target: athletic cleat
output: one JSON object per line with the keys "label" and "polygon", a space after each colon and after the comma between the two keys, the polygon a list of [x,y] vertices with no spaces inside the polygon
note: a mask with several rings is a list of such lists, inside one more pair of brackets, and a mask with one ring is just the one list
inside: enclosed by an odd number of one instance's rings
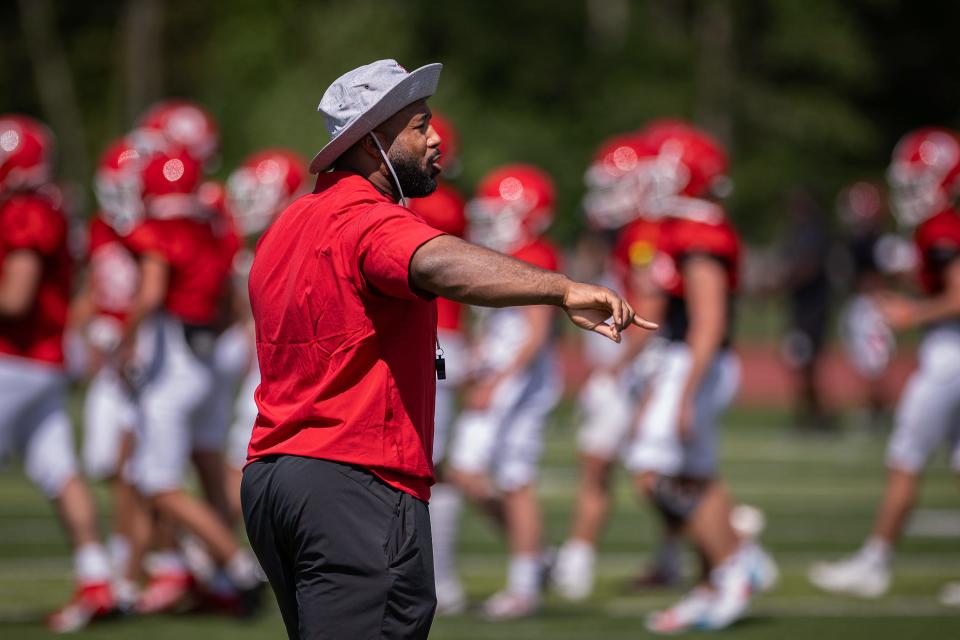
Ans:
{"label": "athletic cleat", "polygon": [[495,594],[483,604],[483,617],[492,621],[503,621],[532,616],[539,612],[541,605],[540,596],[519,594],[506,591],[502,591]]}
{"label": "athletic cleat", "polygon": [[94,619],[106,617],[113,613],[115,604],[111,585],[107,582],[97,582],[80,585],[69,602],[63,607],[49,616],[47,620],[48,627],[55,633],[62,633],[75,632],[88,626]]}
{"label": "athletic cleat", "polygon": [[950,582],[945,584],[939,595],[939,601],[942,605],[952,607],[960,607],[960,582]]}
{"label": "athletic cleat", "polygon": [[143,590],[136,604],[136,612],[142,614],[153,614],[171,611],[186,606],[195,586],[195,579],[187,572],[167,572],[153,576]]}
{"label": "athletic cleat", "polygon": [[651,633],[667,635],[680,633],[697,627],[712,605],[716,595],[712,589],[704,586],[697,586],[671,607],[665,610],[652,612],[645,618],[645,626]]}
{"label": "athletic cleat", "polygon": [[859,553],[834,563],[816,563],[809,570],[808,579],[815,586],[827,592],[851,595],[862,598],[876,598],[885,594],[889,588],[891,580],[891,571],[885,564],[869,560]]}
{"label": "athletic cleat", "polygon": [[696,624],[697,628],[703,630],[716,630],[725,629],[744,617],[748,614],[752,592],[751,577],[747,569],[739,558],[735,558],[712,570],[711,575],[711,581],[715,589],[714,596],[708,609]]}

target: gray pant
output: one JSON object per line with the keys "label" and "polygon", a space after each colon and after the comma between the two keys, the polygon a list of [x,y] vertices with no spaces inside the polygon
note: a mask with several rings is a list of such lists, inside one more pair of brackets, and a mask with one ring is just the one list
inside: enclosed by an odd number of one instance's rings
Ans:
{"label": "gray pant", "polygon": [[290,639],[321,639],[427,638],[436,604],[429,516],[426,503],[381,482],[372,473],[352,466],[324,460],[291,456],[279,456],[253,462],[244,470],[241,494],[245,524],[250,542],[274,590]]}

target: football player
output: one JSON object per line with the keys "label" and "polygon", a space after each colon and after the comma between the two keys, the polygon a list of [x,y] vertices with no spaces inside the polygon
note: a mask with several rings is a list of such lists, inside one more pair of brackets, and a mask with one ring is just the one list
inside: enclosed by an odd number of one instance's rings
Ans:
{"label": "football player", "polygon": [[[494,595],[484,606],[485,615],[494,620],[534,614],[540,606],[543,571],[542,518],[535,487],[546,419],[559,397],[560,383],[553,351],[553,313],[549,307],[493,309],[480,318],[472,361],[476,366],[465,390],[464,409],[456,423],[448,461],[450,478],[470,500],[478,505],[500,525],[509,543],[510,556],[506,589]],[[494,169],[479,182],[474,199],[468,205],[469,237],[474,241],[544,269],[558,269],[558,252],[543,235],[554,215],[555,191],[551,178],[534,166],[515,164]]]}
{"label": "football player", "polygon": [[[570,600],[582,600],[592,592],[597,543],[609,513],[613,463],[621,455],[629,438],[634,415],[646,381],[656,368],[657,345],[663,340],[637,333],[624,336],[625,344],[618,345],[584,336],[584,360],[590,368],[590,374],[579,396],[582,419],[578,436],[578,449],[580,456],[580,484],[570,535],[559,550],[550,578],[560,595]],[[650,280],[650,269],[659,239],[659,221],[639,217],[642,164],[651,160],[644,139],[637,132],[615,136],[602,144],[586,174],[588,192],[584,199],[584,209],[591,226],[617,233],[600,283],[627,292],[632,305],[645,317],[657,319],[659,293]],[[679,549],[676,540],[668,540],[657,552],[657,576],[668,583],[673,576],[679,577]]]}
{"label": "football player", "polygon": [[86,278],[71,307],[71,326],[84,339],[91,378],[85,398],[83,414],[84,421],[83,458],[88,477],[109,481],[114,505],[113,531],[108,544],[115,578],[114,588],[119,608],[131,611],[137,597],[137,585],[126,578],[130,552],[130,541],[150,525],[141,510],[137,509],[137,498],[129,476],[129,463],[138,424],[138,407],[133,391],[119,370],[114,355],[121,338],[124,324],[139,285],[139,271],[137,261],[125,244],[125,238],[143,218],[143,209],[133,168],[143,157],[129,139],[123,138],[111,144],[102,155],[95,178],[95,193],[100,207],[89,226]]}
{"label": "football player", "polygon": [[67,605],[49,617],[48,623],[55,632],[75,631],[99,616],[107,615],[114,607],[109,558],[99,539],[94,504],[88,488],[78,470],[72,428],[65,408],[66,384],[64,374],[63,334],[67,318],[73,263],[67,247],[67,220],[61,208],[59,192],[52,183],[53,136],[45,126],[30,118],[17,115],[0,115],[0,448],[0,457],[15,451],[21,455],[27,475],[56,506],[74,550],[75,595]]}
{"label": "football player", "polygon": [[955,206],[960,190],[960,138],[955,131],[941,128],[924,128],[906,134],[896,145],[888,172],[893,210],[902,225],[915,227],[914,237],[922,298],[911,298],[891,292],[878,293],[873,300],[888,325],[895,331],[922,328],[926,331],[918,352],[918,368],[912,375],[897,405],[894,429],[887,448],[887,478],[884,494],[870,535],[856,554],[835,562],[814,564],[809,573],[810,580],[821,589],[863,597],[881,597],[891,584],[894,549],[915,503],[926,461],[942,443],[949,448],[953,470],[960,471],[960,424],[955,420],[960,403],[960,213]]}
{"label": "football player", "polygon": [[647,616],[647,628],[655,633],[675,633],[691,628],[722,629],[746,614],[752,589],[771,586],[776,574],[770,559],[754,542],[743,540],[732,525],[733,502],[718,475],[718,417],[733,399],[739,380],[738,364],[731,350],[733,307],[739,273],[740,241],[717,198],[728,188],[726,152],[710,135],[680,121],[657,121],[642,131],[654,160],[643,165],[641,212],[648,218],[661,220],[657,254],[650,268],[652,277],[663,295],[661,334],[667,341],[656,375],[652,378],[627,459],[637,490],[654,504],[667,528],[689,539],[705,564],[701,582],[674,606]]}
{"label": "football player", "polygon": [[[200,180],[200,165],[184,148],[172,147],[150,153],[137,170],[146,219],[127,236],[127,244],[139,259],[141,283],[126,323],[117,352],[129,383],[138,391],[141,423],[132,461],[132,476],[139,492],[161,516],[199,538],[239,591],[243,606],[256,607],[261,587],[257,565],[249,553],[241,549],[227,526],[212,508],[191,496],[184,488],[185,474],[190,461],[196,418],[213,387],[212,363],[217,335],[217,309],[227,281],[227,269],[209,214],[199,206],[196,193]],[[155,573],[137,608],[148,613],[168,607],[192,586],[183,566],[167,554],[170,564]],[[145,548],[140,540],[129,566],[135,572]]]}

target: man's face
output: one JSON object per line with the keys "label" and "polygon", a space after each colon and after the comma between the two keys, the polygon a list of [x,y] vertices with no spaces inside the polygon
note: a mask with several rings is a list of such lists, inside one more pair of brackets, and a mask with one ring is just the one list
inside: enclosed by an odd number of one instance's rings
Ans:
{"label": "man's face", "polygon": [[425,100],[421,100],[410,105],[385,122],[379,129],[394,139],[387,151],[387,156],[395,171],[405,196],[414,198],[423,197],[432,193],[437,187],[436,178],[441,170],[439,163],[440,155],[439,147],[441,140],[439,136],[430,124],[431,112]]}

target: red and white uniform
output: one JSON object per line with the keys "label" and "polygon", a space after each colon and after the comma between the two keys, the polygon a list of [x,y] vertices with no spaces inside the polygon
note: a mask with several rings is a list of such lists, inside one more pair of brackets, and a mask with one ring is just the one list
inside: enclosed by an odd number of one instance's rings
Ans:
{"label": "red and white uniform", "polygon": [[[465,350],[465,306],[442,297],[437,297],[437,327],[438,339],[446,364],[446,379],[437,382],[433,459],[435,466],[444,458],[455,414],[454,410],[456,389],[463,382],[468,366]],[[465,200],[454,188],[440,181],[436,191],[427,197],[410,200],[408,206],[431,226],[454,236],[463,237],[465,230]]]}
{"label": "red and white uniform", "polygon": [[[88,285],[96,313],[86,329],[86,343],[103,354],[109,354],[120,341],[125,323],[139,284],[139,268],[135,257],[126,246],[124,237],[117,233],[99,214],[92,220],[89,228],[88,269]],[[88,386],[84,407],[84,425],[83,458],[87,474],[94,478],[106,478],[117,474],[123,436],[136,428],[138,416],[136,401],[128,385],[112,363],[107,362],[96,373]]]}
{"label": "red and white uniform", "polygon": [[28,475],[50,499],[57,497],[65,484],[76,472],[76,459],[71,426],[64,405],[65,393],[63,336],[68,307],[72,273],[72,263],[67,247],[67,223],[63,214],[51,199],[33,193],[21,192],[0,196],[0,269],[11,252],[30,251],[41,260],[42,268],[34,302],[27,313],[20,318],[0,318],[0,458],[17,451],[22,457]]}
{"label": "red and white uniform", "polygon": [[[498,384],[489,407],[484,410],[464,410],[457,421],[450,452],[450,465],[456,469],[469,472],[488,472],[497,487],[507,492],[533,483],[537,476],[547,416],[557,403],[561,392],[561,382],[551,340],[547,342],[526,369],[509,375]],[[495,373],[502,370],[512,362],[518,350],[528,338],[530,329],[526,323],[521,308],[482,309],[476,346],[471,359],[480,370]],[[547,239],[539,238],[512,252],[513,257],[544,269],[559,270],[559,253]]]}
{"label": "red and white uniform", "polygon": [[157,257],[167,266],[167,286],[162,308],[143,322],[137,334],[138,384],[142,423],[133,462],[134,482],[144,494],[151,495],[181,488],[193,445],[198,417],[214,386],[213,359],[216,344],[217,328],[228,272],[220,240],[208,214],[201,209],[196,196],[200,171],[196,160],[180,149],[154,153],[141,168],[144,207],[148,217],[128,235],[126,243],[136,255]]}
{"label": "red and white uniform", "polygon": [[[960,423],[956,418],[960,405],[960,317],[928,327],[918,351],[918,368],[912,375],[901,397],[896,411],[895,428],[888,445],[887,464],[893,468],[916,473],[921,472],[935,449],[945,442],[951,453],[951,465],[960,472]],[[914,237],[919,264],[919,280],[923,294],[935,297],[944,291],[944,270],[960,257],[960,212],[950,207],[929,218],[917,227]]]}
{"label": "red and white uniform", "polygon": [[[581,421],[578,433],[578,450],[598,458],[611,459],[623,453],[623,446],[629,438],[636,406],[652,376],[658,373],[658,359],[663,350],[664,341],[660,337],[652,336],[633,362],[617,377],[603,367],[617,359],[619,350],[623,347],[598,334],[590,332],[583,335],[584,356],[592,372],[581,391],[578,398]],[[650,270],[660,239],[660,223],[639,218],[629,223],[619,231],[612,253],[608,272],[599,284],[630,294],[636,272]]]}
{"label": "red and white uniform", "polygon": [[[659,249],[652,265],[654,279],[667,297],[667,310],[660,334],[669,342],[664,348],[657,373],[650,382],[649,395],[637,425],[637,434],[628,454],[627,464],[632,472],[653,471],[670,476],[710,477],[715,473],[718,451],[716,418],[734,398],[739,382],[739,366],[735,357],[729,350],[733,312],[733,299],[737,288],[741,249],[736,231],[726,219],[709,222],[667,217],[661,224]],[[694,401],[693,431],[689,439],[681,441],[677,427],[681,401],[691,365],[690,353],[685,342],[689,324],[685,299],[684,262],[693,257],[706,257],[721,264],[727,276],[728,304],[727,333],[722,350],[718,353],[702,380]]]}

